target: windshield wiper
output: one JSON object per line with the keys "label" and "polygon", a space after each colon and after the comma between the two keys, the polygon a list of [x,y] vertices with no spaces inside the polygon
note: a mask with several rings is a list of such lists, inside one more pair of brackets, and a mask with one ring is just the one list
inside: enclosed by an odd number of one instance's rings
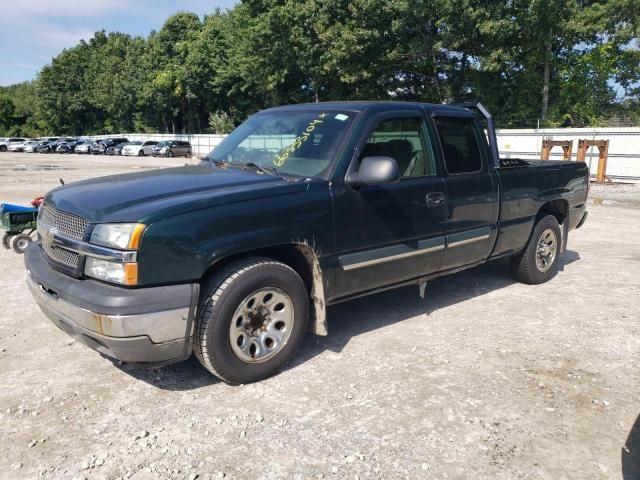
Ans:
{"label": "windshield wiper", "polygon": [[223,160],[215,160],[209,155],[207,155],[204,159],[208,160],[212,167],[225,168],[227,167],[228,163]]}
{"label": "windshield wiper", "polygon": [[248,166],[256,169],[265,174],[270,175],[274,175],[277,171],[278,170],[274,167],[269,169],[258,164],[254,162],[250,162],[246,163],[243,169],[246,170]]}

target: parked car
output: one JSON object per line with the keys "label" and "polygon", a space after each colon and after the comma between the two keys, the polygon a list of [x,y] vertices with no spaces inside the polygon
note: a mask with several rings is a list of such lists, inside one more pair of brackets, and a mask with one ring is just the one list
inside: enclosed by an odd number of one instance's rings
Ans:
{"label": "parked car", "polygon": [[10,143],[7,146],[7,151],[16,152],[23,152],[24,150],[25,145],[28,141],[26,140],[22,142],[18,142]]}
{"label": "parked car", "polygon": [[46,137],[39,139],[40,141],[34,150],[34,152],[41,153],[50,153],[51,151],[55,151],[55,147],[57,143],[60,139],[60,137]]}
{"label": "parked car", "polygon": [[151,155],[154,146],[159,143],[156,141],[135,141],[131,142],[122,149],[122,155],[127,156],[140,156]]}
{"label": "parked car", "polygon": [[27,140],[23,138],[15,138],[11,137],[13,138],[6,138],[2,140],[4,141],[0,141],[0,152],[6,152],[9,148],[11,146],[24,143]]}
{"label": "parked car", "polygon": [[31,140],[24,142],[23,146],[22,151],[27,153],[31,153],[35,152],[37,147],[41,142],[38,140]]}
{"label": "parked car", "polygon": [[[516,280],[535,285],[553,278],[571,230],[581,227],[586,219],[589,172],[585,162],[499,160],[493,120],[482,105],[454,106],[398,102],[331,102],[278,107],[255,114],[221,142],[199,165],[99,178],[57,187],[46,195],[38,220],[39,242],[26,249],[27,282],[37,303],[51,321],[80,342],[111,358],[130,363],[164,364],[188,358],[193,350],[205,369],[235,385],[259,380],[277,372],[293,356],[307,330],[327,335],[326,306],[398,286],[416,285],[423,295],[427,281],[496,259],[508,258]],[[496,303],[494,315],[500,316],[501,305]]]}
{"label": "parked car", "polygon": [[91,150],[92,146],[96,143],[92,140],[90,139],[86,139],[77,143],[74,149],[74,152],[79,154],[84,153],[91,153]]}
{"label": "parked car", "polygon": [[105,153],[108,155],[121,155],[123,147],[129,144],[127,143],[129,142],[121,142],[123,143],[119,143],[116,145],[112,145],[107,148]]}
{"label": "parked car", "polygon": [[76,146],[83,144],[88,141],[85,139],[74,139],[72,140],[62,141],[57,144],[56,151],[58,153],[74,153]]}
{"label": "parked car", "polygon": [[169,140],[171,141],[162,141],[153,147],[152,152],[152,156],[159,156],[170,157],[179,156],[192,157],[192,148],[189,142],[185,141]]}
{"label": "parked car", "polygon": [[72,149],[70,145],[71,142],[63,141],[57,141],[56,144],[55,148],[55,152],[60,154],[67,153],[71,153]]}
{"label": "parked car", "polygon": [[116,145],[120,143],[128,143],[128,139],[124,138],[107,138],[109,139],[98,140],[91,148],[91,153],[96,154],[105,154],[107,149],[112,146]]}
{"label": "parked car", "polygon": [[56,147],[57,147],[58,140],[49,140],[42,142],[38,145],[36,149],[37,153],[50,153],[54,152]]}

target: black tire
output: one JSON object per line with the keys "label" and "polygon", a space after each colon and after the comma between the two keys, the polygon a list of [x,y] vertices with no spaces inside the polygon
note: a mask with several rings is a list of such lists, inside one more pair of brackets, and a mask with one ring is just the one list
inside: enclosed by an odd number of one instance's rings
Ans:
{"label": "black tire", "polygon": [[0,152],[5,152],[7,151],[7,147],[4,145],[0,145]]}
{"label": "black tire", "polygon": [[28,235],[24,234],[17,234],[10,239],[11,246],[15,252],[19,254],[23,254],[26,250],[32,240]]}
{"label": "black tire", "polygon": [[3,235],[2,242],[2,244],[5,249],[11,249],[11,244],[10,242],[12,237],[16,235],[15,233],[7,232]]}
{"label": "black tire", "polygon": [[[547,215],[539,219],[534,228],[528,243],[520,254],[511,257],[511,268],[514,275],[517,280],[523,283],[530,284],[540,284],[545,282],[554,276],[557,270],[558,259],[561,251],[562,239],[560,227],[556,218],[552,215]],[[548,232],[552,232],[555,244],[553,257],[549,259],[546,265],[540,265],[543,261],[538,255],[538,250],[543,236],[552,237]]]}
{"label": "black tire", "polygon": [[138,153],[138,156],[144,156],[145,154],[143,150],[144,149],[140,149]]}
{"label": "black tire", "polygon": [[189,151],[188,150],[185,154],[185,158],[190,158],[191,156],[191,152]]}
{"label": "black tire", "polygon": [[172,151],[170,150],[169,149],[167,156],[170,158],[172,158],[174,155]]}
{"label": "black tire", "polygon": [[[227,383],[235,385],[253,382],[264,379],[278,372],[294,355],[307,329],[309,313],[309,296],[301,277],[289,266],[268,258],[250,257],[228,264],[210,278],[203,288],[199,304],[194,336],[194,351],[198,359],[206,369]],[[250,363],[242,360],[233,350],[231,344],[230,329],[236,310],[247,298],[260,289],[274,287],[286,293],[293,306],[293,320],[290,334],[279,351],[272,356],[259,363]]]}

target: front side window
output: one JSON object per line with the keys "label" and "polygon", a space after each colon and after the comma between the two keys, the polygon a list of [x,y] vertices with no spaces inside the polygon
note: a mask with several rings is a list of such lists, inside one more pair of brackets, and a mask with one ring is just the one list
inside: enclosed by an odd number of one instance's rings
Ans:
{"label": "front side window", "polygon": [[215,162],[223,162],[233,165],[245,165],[252,163],[266,169],[298,176],[322,176],[326,174],[353,119],[353,114],[339,111],[275,111],[256,114],[232,132],[206,158]]}
{"label": "front side window", "polygon": [[422,119],[418,117],[402,117],[382,120],[368,138],[362,150],[361,158],[372,156],[387,156],[393,158],[398,164],[401,177],[417,177],[436,174],[434,156],[431,148],[427,148],[423,136]]}
{"label": "front side window", "polygon": [[482,163],[480,150],[475,131],[474,120],[470,118],[446,117],[436,117],[434,120],[439,137],[441,141],[446,168],[450,174],[458,174],[478,172],[482,169]]}

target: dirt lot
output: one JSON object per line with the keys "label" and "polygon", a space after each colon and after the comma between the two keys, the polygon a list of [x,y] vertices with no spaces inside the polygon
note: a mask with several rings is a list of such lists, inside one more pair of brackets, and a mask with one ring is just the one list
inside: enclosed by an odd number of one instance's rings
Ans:
{"label": "dirt lot", "polygon": [[[261,479],[284,478],[395,479],[400,478],[497,479],[640,479],[640,242],[640,197],[598,187],[586,226],[572,235],[558,275],[549,283],[536,287],[514,284],[503,261],[429,283],[425,300],[419,299],[417,288],[405,288],[329,308],[329,337],[308,335],[295,361],[281,375],[257,384],[233,387],[218,382],[193,360],[162,369],[146,370],[117,366],[69,338],[47,321],[31,300],[24,283],[22,256],[1,249],[0,375],[0,478],[178,479],[195,478]],[[68,182],[83,178],[179,163],[183,160],[16,154],[0,154],[0,201],[23,202],[55,186],[61,176]]]}

